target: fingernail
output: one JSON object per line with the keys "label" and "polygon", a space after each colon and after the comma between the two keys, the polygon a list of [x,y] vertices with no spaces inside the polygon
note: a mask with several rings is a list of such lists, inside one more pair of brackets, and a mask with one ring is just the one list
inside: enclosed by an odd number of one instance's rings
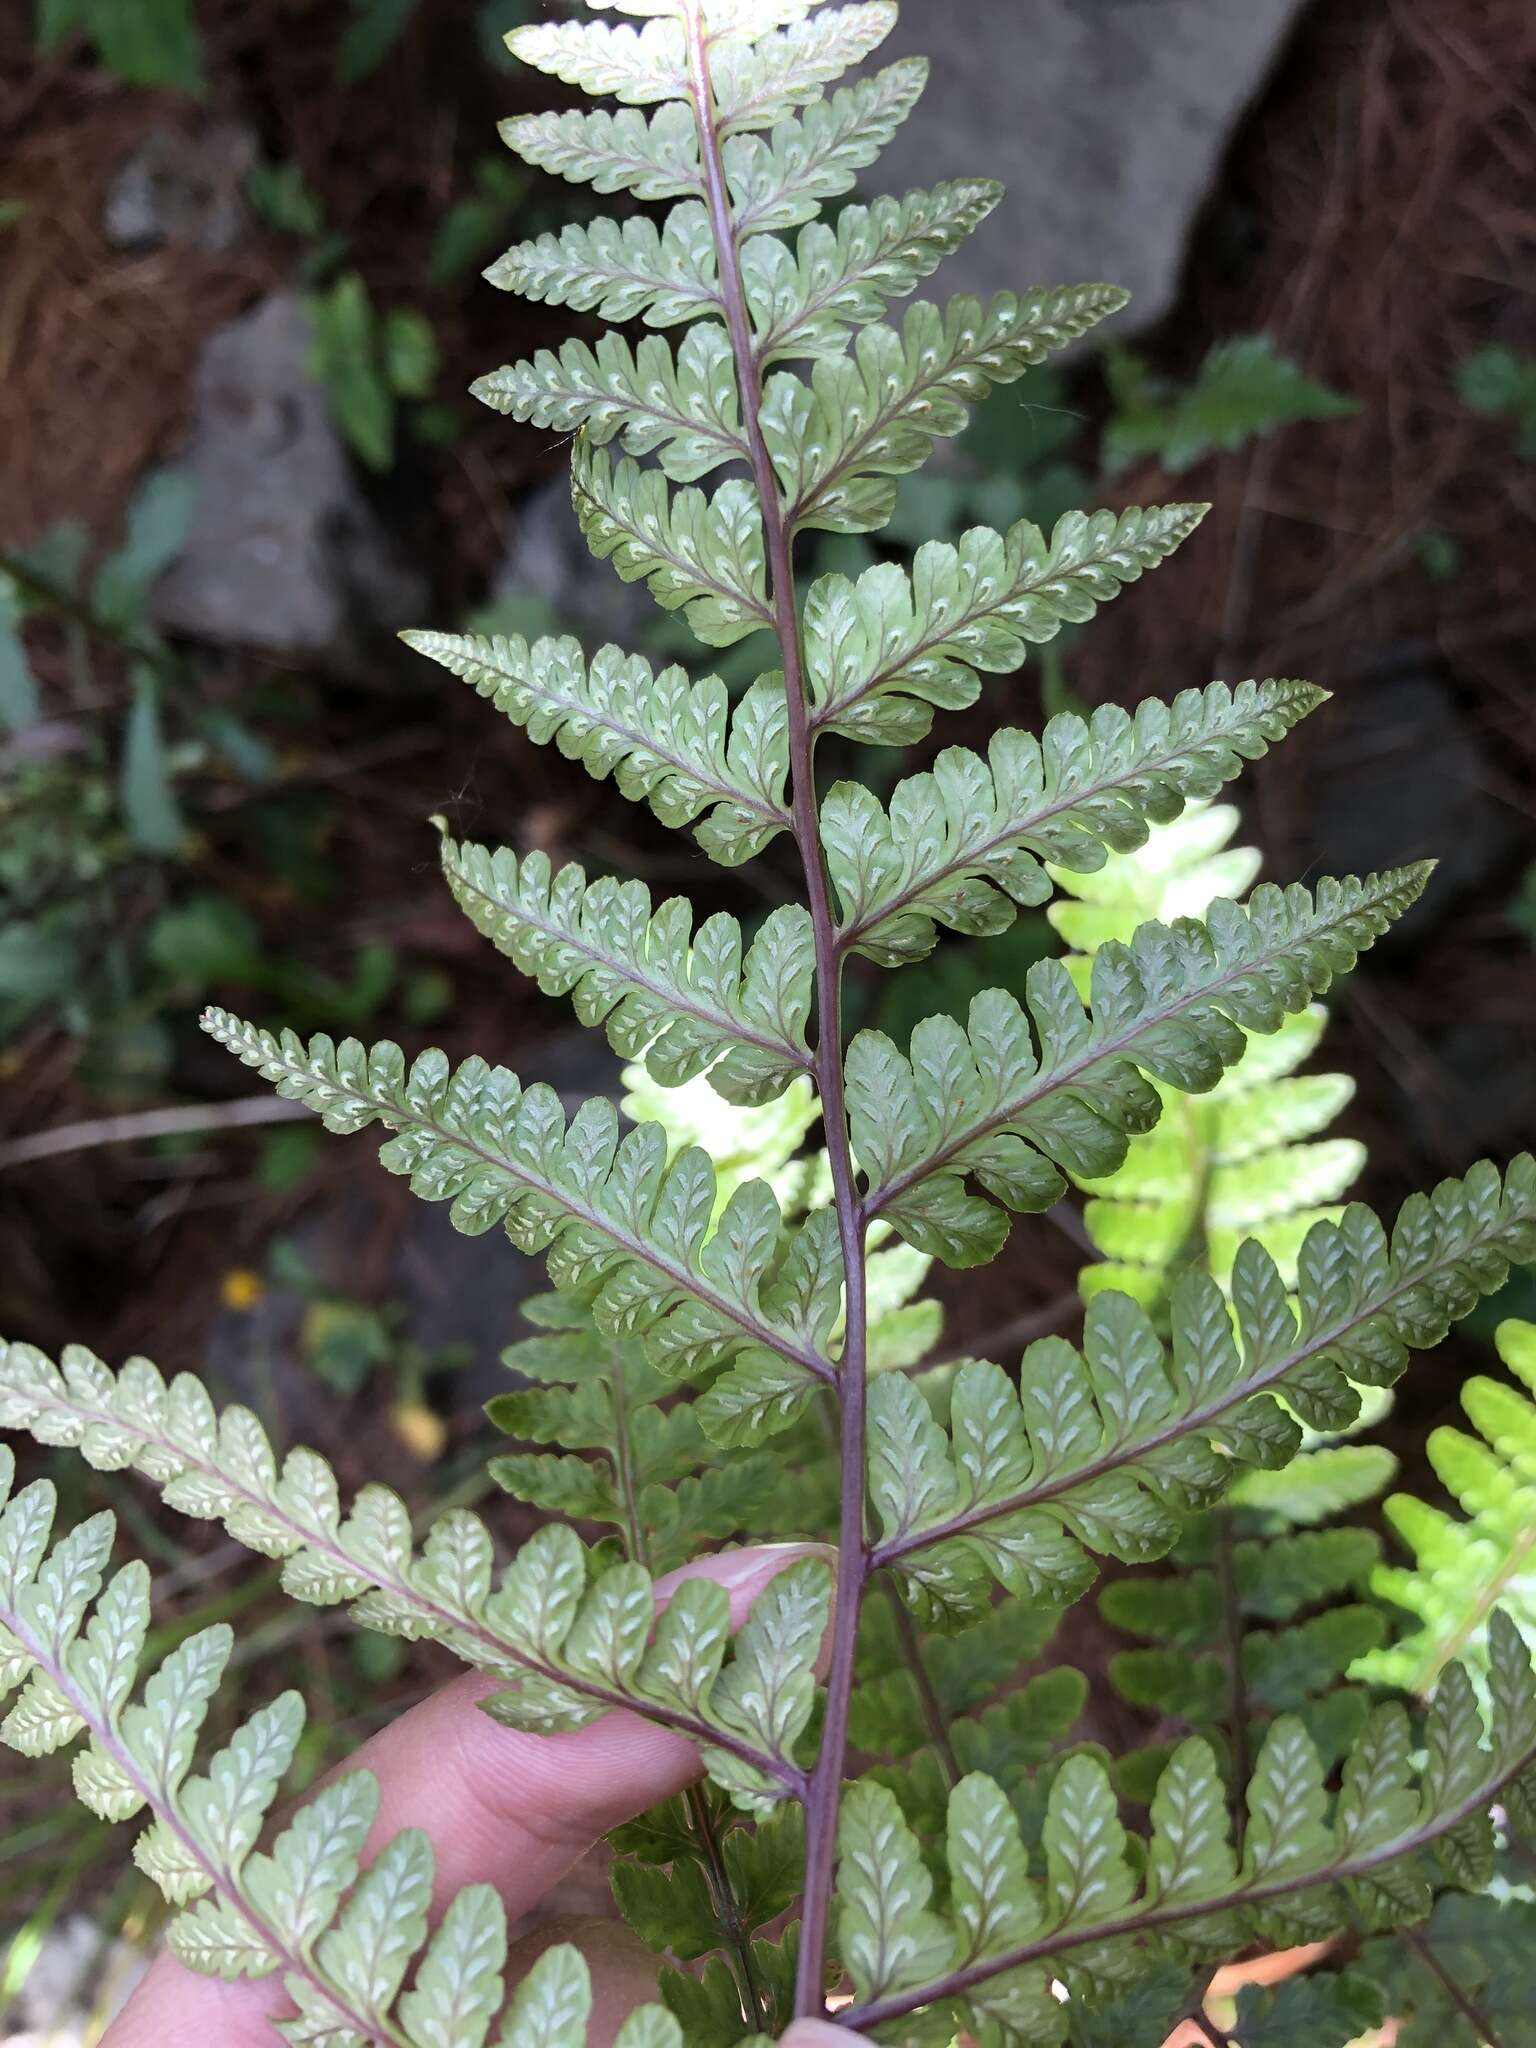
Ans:
{"label": "fingernail", "polygon": [[803,2018],[793,2021],[780,2038],[780,2048],[848,2048],[864,2038],[828,2021]]}
{"label": "fingernail", "polygon": [[764,1584],[802,1557],[818,1557],[831,1564],[837,1554],[832,1546],[810,1542],[753,1545],[754,1546],[701,1558],[668,1574],[657,1582],[656,1591],[664,1597],[689,1578],[708,1577],[729,1593],[750,1585]]}

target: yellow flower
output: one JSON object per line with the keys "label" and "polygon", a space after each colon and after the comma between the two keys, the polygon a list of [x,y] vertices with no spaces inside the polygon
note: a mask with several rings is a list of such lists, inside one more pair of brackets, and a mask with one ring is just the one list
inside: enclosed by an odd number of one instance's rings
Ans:
{"label": "yellow flower", "polygon": [[412,1455],[423,1463],[433,1463],[442,1456],[447,1440],[447,1430],[442,1418],[421,1402],[403,1402],[395,1405],[390,1412],[391,1425],[397,1437]]}
{"label": "yellow flower", "polygon": [[259,1274],[247,1268],[233,1268],[226,1271],[221,1282],[221,1298],[225,1308],[243,1313],[253,1310],[262,1299],[265,1292],[265,1283]]}

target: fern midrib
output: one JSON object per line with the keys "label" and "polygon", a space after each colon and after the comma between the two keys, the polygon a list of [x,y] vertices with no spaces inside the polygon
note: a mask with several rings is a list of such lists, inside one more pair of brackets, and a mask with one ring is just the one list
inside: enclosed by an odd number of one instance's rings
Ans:
{"label": "fern midrib", "polygon": [[[1022,843],[1052,821],[1150,775],[1160,775],[1189,762],[1195,754],[1230,741],[1230,735],[1247,731],[1253,722],[1251,713],[1240,717],[1234,701],[1231,724],[1208,730],[1182,744],[1172,744],[1159,755],[1128,761],[1122,770],[1081,785],[1019,819],[1014,819],[982,841],[966,847],[939,866],[910,880],[899,892],[840,930],[839,943],[846,950],[852,950],[872,931],[898,915],[932,889],[999,852]],[[1040,857],[1039,849],[1026,848]]]}
{"label": "fern midrib", "polygon": [[[674,324],[721,309],[719,291],[692,279],[669,277],[664,266],[668,252],[663,233],[657,247],[658,265],[653,269],[632,268],[605,260],[600,264],[587,258],[573,259],[554,235],[555,255],[537,239],[519,245],[524,275],[515,289],[535,303],[574,304],[569,289],[563,289],[559,280],[586,277],[603,288],[593,306],[599,311],[609,289],[618,284],[638,286],[654,294],[686,299],[698,314],[677,316]],[[547,292],[550,278],[563,295],[551,301]],[[536,259],[539,266],[539,279],[531,275]]]}
{"label": "fern midrib", "polygon": [[628,502],[618,491],[608,500],[600,499],[578,475],[573,478],[573,501],[589,506],[596,517],[616,528],[654,556],[691,581],[700,591],[714,594],[766,628],[773,628],[774,616],[771,608],[744,588],[736,587],[710,574],[701,561],[678,553],[671,543],[670,530],[664,537],[643,527],[625,510]]}
{"label": "fern midrib", "polygon": [[0,1621],[54,1685],[92,1737],[130,1781],[157,1821],[173,1835],[207,1877],[218,1896],[248,1925],[264,1948],[295,1976],[309,1983],[335,2012],[368,2043],[388,2042],[392,2048],[412,2048],[411,2039],[386,2019],[378,2024],[356,2012],[310,1957],[288,1945],[246,1897],[233,1873],[201,1842],[183,1820],[174,1798],[144,1771],[120,1737],[113,1719],[103,1718],[74,1681],[66,1658],[54,1659],[48,1646],[28,1629],[18,1607],[0,1606]]}
{"label": "fern midrib", "polygon": [[835,1374],[839,1413],[840,1514],[835,1603],[822,1736],[808,1794],[801,1944],[795,1990],[795,2013],[812,2017],[823,2010],[827,1936],[835,1869],[837,1822],[855,1667],[858,1621],[869,1568],[864,1541],[867,1317],[863,1219],[857,1190],[844,1092],[841,963],[815,783],[813,733],[793,570],[793,518],[785,510],[762,424],[763,366],[754,342],[740,263],[739,229],[733,218],[700,0],[684,0],[690,91],[743,418],[751,445],[752,470],[762,512],[770,588],[783,665],[795,837],[803,865],[814,939],[818,1027],[815,1066],[844,1269],[845,1327],[840,1365]]}
{"label": "fern midrib", "polygon": [[[577,953],[666,1004],[670,1008],[698,1019],[728,1038],[757,1047],[805,1073],[812,1069],[811,1055],[788,1040],[778,1040],[756,1031],[727,1012],[711,1010],[680,979],[674,984],[663,983],[639,971],[632,962],[603,951],[584,936],[532,914],[520,903],[513,909],[475,884],[457,863],[451,873],[452,887],[476,898],[500,918],[525,925]],[[647,917],[647,943],[652,919]]]}
{"label": "fern midrib", "polygon": [[1498,1569],[1476,1596],[1469,1614],[1444,1645],[1435,1646],[1411,1683],[1411,1691],[1426,1693],[1446,1668],[1460,1656],[1477,1632],[1488,1620],[1503,1593],[1520,1574],[1536,1549],[1536,1524],[1529,1526],[1506,1548]]}
{"label": "fern midrib", "polygon": [[[663,437],[711,442],[722,451],[716,462],[749,460],[749,448],[743,436],[720,424],[706,413],[691,414],[667,403],[654,382],[641,377],[637,351],[627,351],[634,374],[619,383],[625,420],[610,437],[627,448],[631,421],[649,430],[651,423],[664,430]],[[596,375],[579,379],[571,374],[564,352],[545,351],[559,366],[564,382],[548,389],[536,388],[535,397],[539,404],[554,405],[570,402],[603,407],[619,406],[606,370],[594,351],[589,356]],[[505,380],[522,365],[512,365],[481,380],[483,387],[494,391],[504,388]]]}
{"label": "fern midrib", "polygon": [[[666,1277],[680,1291],[704,1302],[742,1330],[748,1338],[830,1384],[836,1375],[820,1354],[805,1350],[751,1314],[746,1307],[711,1288],[703,1274],[678,1267],[646,1240],[623,1233],[611,1219],[581,1203],[569,1192],[534,1174],[524,1165],[426,1117],[414,1114],[394,1100],[386,1103],[350,1091],[341,1083],[318,1077],[342,1099],[367,1110],[370,1118],[393,1130],[416,1130],[433,1136],[513,1179],[610,1242],[632,1259]],[[296,1067],[279,1046],[280,1058],[266,1063],[280,1066],[298,1084],[313,1089],[318,1078],[306,1067]]]}
{"label": "fern midrib", "polygon": [[[860,288],[882,289],[875,281],[881,268],[900,256],[913,260],[925,252],[925,245],[939,239],[932,219],[924,219],[914,234],[898,203],[883,230],[877,222],[877,241],[857,255],[838,244],[837,255],[843,267],[832,272],[821,287],[813,290],[758,337],[755,345],[759,362],[766,365],[779,355],[799,329],[823,315],[845,292]],[[799,277],[803,282],[799,239],[791,254]],[[921,196],[934,200],[943,187],[931,189]],[[869,206],[865,212],[872,217],[875,209]]]}
{"label": "fern midrib", "polygon": [[1345,1884],[1427,1847],[1477,1814],[1485,1813],[1498,1794],[1536,1763],[1536,1742],[1514,1759],[1502,1762],[1493,1774],[1451,1808],[1359,1856],[1340,1858],[1325,1866],[1248,1885],[1212,1896],[1160,1906],[1152,1904],[1107,1922],[1056,1931],[982,1961],[966,1964],[929,1985],[841,2009],[829,2016],[837,2025],[867,2031],[938,2000],[958,1996],[993,1977],[1102,1941],[1111,1941],[1270,1901],[1325,1884]]}
{"label": "fern midrib", "polygon": [[562,695],[530,679],[498,669],[491,662],[481,661],[479,665],[503,676],[505,681],[490,692],[493,707],[507,716],[512,715],[500,700],[504,690],[509,694],[520,691],[540,699],[549,709],[562,713],[566,721],[581,719],[610,732],[636,754],[650,755],[674,768],[680,776],[702,788],[716,792],[718,800],[753,812],[772,823],[778,831],[792,828],[792,816],[786,807],[773,804],[727,780],[691,758],[661,744],[655,734],[625,724],[600,707],[580,698]]}
{"label": "fern midrib", "polygon": [[1050,1095],[1079,1080],[1101,1061],[1126,1055],[1138,1040],[1198,1006],[1218,1000],[1223,992],[1292,953],[1302,942],[1313,943],[1341,923],[1362,915],[1402,886],[1399,870],[1370,878],[1378,885],[1375,894],[1352,904],[1341,902],[1335,914],[1324,921],[1314,918],[1303,933],[1293,932],[1231,966],[1214,979],[1182,994],[1178,1000],[1151,1013],[1145,1013],[1112,1037],[1094,1042],[1078,1057],[1057,1068],[1039,1070],[1031,1086],[1005,1104],[988,1113],[913,1166],[906,1168],[863,1198],[865,1222],[873,1221],[904,1193],[954,1161],[964,1150],[1002,1129]]}
{"label": "fern midrib", "polygon": [[1199,1409],[1184,1412],[1147,1438],[1121,1446],[1079,1469],[1059,1476],[1000,1502],[976,1506],[927,1529],[877,1547],[871,1561],[877,1567],[1003,1516],[1049,1503],[1120,1470],[1193,1433],[1212,1426],[1235,1407],[1281,1383],[1297,1367],[1332,1348],[1389,1310],[1404,1296],[1457,1267],[1475,1250],[1494,1241],[1509,1227],[1501,1214],[1473,1239],[1464,1239],[1433,1261],[1402,1273],[1391,1287],[1350,1314],[1307,1338],[1274,1362]]}
{"label": "fern midrib", "polygon": [[[1020,579],[946,621],[942,629],[925,635],[842,697],[831,699],[812,712],[812,726],[818,731],[838,720],[867,698],[887,692],[915,664],[952,647],[954,664],[975,676],[979,668],[956,645],[961,635],[988,619],[1001,616],[1022,600],[1107,563],[1126,552],[1124,545],[1114,545],[1119,523],[1104,547],[1083,556],[1065,570],[1048,557],[1038,573]],[[1177,505],[1157,508],[1168,513],[1180,509]],[[1136,562],[1138,574],[1148,565]]]}
{"label": "fern midrib", "polygon": [[867,448],[906,414],[921,408],[928,395],[962,372],[978,367],[995,349],[996,341],[982,345],[979,333],[972,351],[941,355],[927,373],[912,383],[903,383],[897,396],[876,407],[866,425],[851,442],[842,447],[832,467],[809,488],[801,492],[785,517],[789,533],[795,533],[838,485],[856,473]]}
{"label": "fern midrib", "polygon": [[[787,1764],[686,1713],[623,1694],[535,1658],[500,1635],[471,1611],[448,1607],[403,1579],[386,1575],[347,1551],[336,1533],[306,1523],[274,1497],[263,1494],[168,1435],[146,1429],[141,1419],[126,1420],[110,1409],[94,1408],[49,1392],[45,1405],[53,1412],[66,1414],[85,1425],[129,1436],[175,1460],[181,1472],[194,1472],[270,1521],[280,1524],[304,1549],[329,1560],[349,1578],[366,1575],[374,1589],[433,1621],[435,1625],[458,1633],[547,1680],[612,1707],[620,1707],[677,1730],[695,1740],[727,1750],[778,1779],[798,1796],[803,1790],[803,1776]],[[27,1397],[43,1405],[43,1398],[32,1391]]]}

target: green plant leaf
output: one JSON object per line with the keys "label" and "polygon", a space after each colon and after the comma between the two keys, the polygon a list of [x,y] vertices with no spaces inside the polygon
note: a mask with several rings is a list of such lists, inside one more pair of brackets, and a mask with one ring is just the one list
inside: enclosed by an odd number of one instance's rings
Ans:
{"label": "green plant leaf", "polygon": [[1130,582],[1166,558],[1201,523],[1205,506],[1171,505],[1149,510],[1064,514],[1048,540],[1038,527],[1021,521],[1004,536],[976,527],[955,544],[929,540],[917,551],[910,574],[894,564],[878,564],[855,579],[835,574],[816,579],[806,594],[805,633],[816,726],[875,744],[902,744],[924,737],[931,724],[930,706],[959,710],[977,701],[980,674],[1012,670],[1022,664],[1030,644],[1048,641],[1067,623],[1083,623]]}
{"label": "green plant leaf", "polygon": [[1041,961],[1025,978],[1025,1008],[1003,991],[989,991],[971,1003],[968,1027],[941,1015],[917,1027],[906,1059],[882,1033],[864,1030],[853,1039],[846,1063],[854,1151],[870,1184],[865,1213],[887,1217],[909,1241],[951,1264],[972,1264],[994,1255],[1008,1232],[1004,1213],[963,1190],[968,1174],[1011,1209],[1047,1208],[1063,1192],[1061,1173],[1099,1177],[1120,1165],[1129,1139],[1157,1121],[1163,1102],[1148,1078],[1189,1093],[1209,1089],[1243,1052],[1245,1032],[1270,1033],[1330,982],[1417,899],[1430,874],[1424,864],[1359,880],[1323,881],[1316,892],[1261,886],[1246,909],[1218,900],[1204,920],[1142,926],[1129,947],[1105,945],[1093,959],[1091,1011],[1085,1009],[1060,961]]}
{"label": "green plant leaf", "polygon": [[414,649],[460,676],[539,743],[555,742],[599,779],[612,773],[619,790],[632,801],[646,801],[663,823],[678,827],[708,811],[697,832],[704,849],[724,865],[735,865],[759,850],[791,823],[785,799],[788,753],[782,691],[751,689],[732,712],[724,686],[714,677],[693,684],[679,666],[655,673],[644,659],[604,647],[589,663],[574,640],[411,632],[403,636]]}
{"label": "green plant leaf", "polygon": [[1041,739],[1005,727],[993,735],[986,759],[963,748],[945,749],[928,771],[899,783],[885,806],[859,783],[840,782],[827,794],[822,813],[823,838],[841,907],[840,941],[890,967],[923,957],[936,941],[935,923],[971,936],[990,937],[1013,923],[1017,905],[1039,906],[1052,888],[1041,861],[1091,870],[1104,862],[1106,848],[1123,852],[1144,841],[1150,825],[1177,814],[1188,799],[1207,797],[1287,732],[1320,701],[1321,693],[1304,683],[1269,681],[1183,692],[1170,704],[1144,699],[1133,716],[1112,706],[1101,706],[1090,721],[1066,712],[1049,721]]}

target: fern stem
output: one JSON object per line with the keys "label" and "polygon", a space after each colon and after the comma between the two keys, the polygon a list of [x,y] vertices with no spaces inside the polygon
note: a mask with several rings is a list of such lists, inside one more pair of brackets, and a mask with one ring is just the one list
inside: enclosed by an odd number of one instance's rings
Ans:
{"label": "fern stem", "polygon": [[97,1712],[86,1693],[75,1683],[67,1659],[54,1655],[49,1644],[30,1629],[19,1606],[0,1606],[0,1621],[56,1689],[102,1751],[110,1756],[162,1827],[175,1838],[208,1880],[214,1892],[250,1929],[284,1972],[308,1982],[342,2022],[364,2041],[386,2048],[410,2048],[410,2038],[387,2020],[368,2017],[355,2010],[310,1957],[287,1944],[243,1892],[235,1875],[210,1853],[185,1822],[175,1798],[146,1774],[120,1737],[113,1721]]}
{"label": "fern stem", "polygon": [[1441,1985],[1450,2001],[1469,2023],[1483,2048],[1502,2048],[1499,2036],[1472,1996],[1445,1966],[1420,1927],[1400,1929],[1400,1938],[1422,1965]]}
{"label": "fern stem", "polygon": [[1432,1646],[1431,1654],[1412,1680],[1411,1690],[1420,1695],[1428,1694],[1448,1665],[1460,1658],[1510,1586],[1528,1570],[1536,1543],[1536,1525],[1523,1530],[1510,1545],[1498,1569],[1487,1583],[1482,1586],[1461,1623],[1446,1641]]}
{"label": "fern stem", "polygon": [[867,2031],[923,2007],[960,1994],[996,1976],[1094,1944],[1149,1933],[1206,1916],[1236,1911],[1322,1886],[1347,1883],[1426,1848],[1490,1806],[1502,1790],[1536,1764],[1535,1741],[1450,1808],[1358,1856],[1238,1887],[1228,1893],[1132,1910],[1110,1921],[1072,1924],[1020,1946],[964,1966],[927,1985],[841,2009],[829,2017],[847,2028]]}
{"label": "fern stem", "polygon": [[896,1587],[888,1582],[886,1588],[892,1605],[897,1636],[914,1683],[924,1724],[946,1781],[951,1789],[958,1785],[963,1775],[951,1741],[941,1702],[934,1688],[923,1653],[921,1641],[911,1616]]}
{"label": "fern stem", "polygon": [[873,1569],[890,1565],[906,1555],[1023,1509],[1040,1506],[1146,1459],[1150,1453],[1219,1422],[1222,1417],[1257,1394],[1279,1386],[1300,1366],[1327,1352],[1425,1285],[1465,1265],[1485,1243],[1508,1233],[1505,1219],[1495,1215],[1476,1239],[1459,1240],[1435,1260],[1405,1268],[1393,1284],[1332,1324],[1311,1331],[1306,1338],[1196,1411],[1184,1411],[1154,1433],[1119,1444],[1102,1457],[1000,1501],[988,1503],[875,1547],[870,1560]]}
{"label": "fern stem", "polygon": [[814,935],[817,1006],[815,1066],[844,1269],[845,1335],[838,1374],[840,1495],[838,1568],[824,1728],[809,1791],[802,1933],[795,2006],[797,2016],[822,2014],[840,1796],[846,1754],[859,1618],[869,1571],[865,1526],[866,1459],[865,1435],[866,1305],[863,1216],[855,1181],[843,1087],[841,964],[814,778],[814,745],[795,592],[791,533],[762,426],[763,371],[747,305],[711,78],[708,40],[699,0],[686,0],[690,89],[721,288],[764,530],[771,602],[784,671],[794,836],[801,856]]}
{"label": "fern stem", "polygon": [[750,1933],[743,1920],[722,1853],[719,1837],[709,1810],[707,1794],[701,1786],[693,1786],[687,1793],[686,1802],[691,1830],[698,1839],[701,1863],[715,1913],[727,1938],[727,1950],[745,2022],[750,2032],[761,2033],[766,2026],[765,2011],[752,1960]]}
{"label": "fern stem", "polygon": [[1241,1856],[1246,1816],[1245,1790],[1250,1776],[1249,1703],[1243,1661],[1243,1628],[1241,1599],[1236,1577],[1233,1522],[1230,1510],[1218,1509],[1215,1515],[1216,1568],[1228,1662],[1228,1710],[1232,1789],[1230,1802],[1235,1846]]}
{"label": "fern stem", "polygon": [[[744,1924],[703,1788],[693,1784],[684,1795],[688,1830],[694,1841],[714,1909],[727,1940],[730,1963],[746,2023],[753,2032],[763,2031],[764,2015],[752,1964],[749,1933]],[[640,1513],[630,1429],[630,1410],[627,1374],[622,1353],[615,1347],[610,1351],[615,1424],[614,1441],[616,1475],[625,1512],[630,1558],[649,1572],[652,1568],[651,1546]]]}

